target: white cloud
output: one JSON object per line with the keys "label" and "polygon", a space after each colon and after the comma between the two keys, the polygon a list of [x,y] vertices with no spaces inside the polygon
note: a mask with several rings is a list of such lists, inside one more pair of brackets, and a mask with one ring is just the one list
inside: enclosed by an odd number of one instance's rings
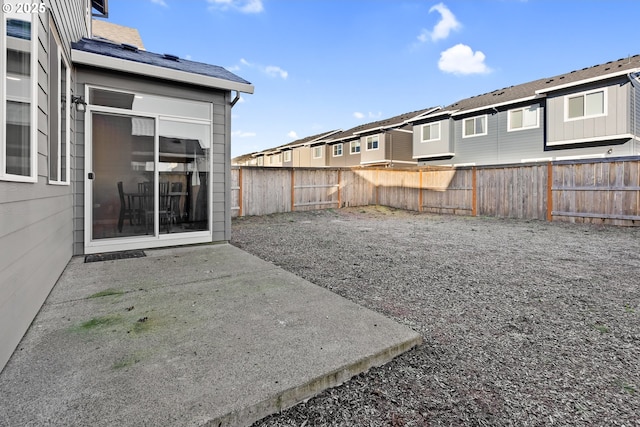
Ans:
{"label": "white cloud", "polygon": [[418,37],[419,42],[426,42],[429,38],[434,42],[441,39],[446,39],[452,30],[459,30],[462,26],[451,11],[442,3],[440,3],[430,8],[429,13],[433,12],[434,10],[440,13],[441,17],[440,21],[437,23],[431,31],[423,29]]}
{"label": "white cloud", "polygon": [[231,10],[235,10],[239,11],[243,13],[260,13],[264,11],[262,0],[207,0],[210,5],[210,10],[220,10],[224,11]]}
{"label": "white cloud", "polygon": [[[251,63],[245,59],[241,57],[240,63],[245,66],[250,68],[254,68],[271,77],[279,77],[286,80],[288,76],[288,72],[280,67],[279,66],[271,65],[265,66],[258,64]],[[234,66],[229,68],[230,71],[239,71],[241,66]]]}
{"label": "white cloud", "polygon": [[247,137],[255,137],[257,134],[254,132],[248,132],[239,130],[237,131],[233,131],[231,134],[232,137],[246,138]]}
{"label": "white cloud", "polygon": [[287,136],[293,139],[298,139],[298,135],[295,131],[291,130],[293,131],[288,132]]}
{"label": "white cloud", "polygon": [[368,115],[369,118],[373,119],[377,118],[381,118],[382,117],[382,113],[381,112],[375,113],[369,112]]}
{"label": "white cloud", "polygon": [[288,76],[288,72],[284,70],[277,66],[267,66],[265,67],[264,68],[264,72],[268,75],[272,77],[276,77],[279,76],[283,79],[286,79]]}
{"label": "white cloud", "polygon": [[362,119],[366,116],[363,113],[359,112],[354,112],[353,115],[356,119]]}
{"label": "white cloud", "polygon": [[444,72],[456,74],[484,74],[492,71],[484,62],[485,58],[484,52],[478,51],[474,52],[469,46],[462,44],[458,44],[440,53],[441,54],[438,64],[439,69]]}
{"label": "white cloud", "polygon": [[164,7],[168,7],[167,3],[163,0],[151,0],[152,3],[157,4]]}

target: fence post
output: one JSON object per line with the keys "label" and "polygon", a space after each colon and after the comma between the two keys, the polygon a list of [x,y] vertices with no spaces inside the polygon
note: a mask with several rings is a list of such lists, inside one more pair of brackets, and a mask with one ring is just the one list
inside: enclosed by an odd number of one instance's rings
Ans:
{"label": "fence post", "polygon": [[238,180],[239,184],[239,192],[238,199],[239,209],[238,216],[241,217],[243,216],[243,169],[240,165],[239,170]]}
{"label": "fence post", "polygon": [[376,195],[375,193],[376,206],[379,205],[379,171],[380,170],[376,169],[375,187]]}
{"label": "fence post", "polygon": [[338,198],[338,208],[339,210],[342,206],[341,199],[341,169],[338,169],[338,188],[337,192]]}
{"label": "fence post", "polygon": [[472,216],[477,216],[477,169],[476,167],[472,167]]}
{"label": "fence post", "polygon": [[418,192],[419,190],[418,197],[418,211],[422,213],[423,201],[423,177],[422,170],[420,170],[419,173],[419,187]]}
{"label": "fence post", "polygon": [[553,180],[553,165],[551,161],[547,164],[547,187],[546,191],[547,195],[547,200],[546,221],[552,222],[553,198],[552,188]]}
{"label": "fence post", "polygon": [[295,209],[295,184],[294,180],[295,170],[294,168],[291,168],[291,180],[290,178],[291,184],[291,211],[293,212]]}

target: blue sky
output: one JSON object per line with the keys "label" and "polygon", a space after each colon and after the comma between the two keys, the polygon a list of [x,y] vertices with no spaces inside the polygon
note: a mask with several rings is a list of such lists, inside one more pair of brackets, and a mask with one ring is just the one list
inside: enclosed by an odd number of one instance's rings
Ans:
{"label": "blue sky", "polygon": [[640,53],[637,24],[640,13],[640,0],[448,0],[444,1],[406,0],[109,0],[109,22],[138,28],[147,50],[158,53],[171,53],[183,58],[223,66],[256,86],[254,95],[244,94],[232,111],[232,156],[278,146],[303,137],[335,129],[345,130],[358,125],[433,106],[450,104],[458,100],[508,86],[555,75]]}

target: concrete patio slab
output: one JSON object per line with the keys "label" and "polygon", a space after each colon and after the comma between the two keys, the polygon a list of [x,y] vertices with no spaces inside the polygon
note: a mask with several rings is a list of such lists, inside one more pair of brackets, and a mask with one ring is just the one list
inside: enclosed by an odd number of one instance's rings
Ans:
{"label": "concrete patio slab", "polygon": [[244,426],[338,384],[371,367],[381,365],[421,342],[420,335],[408,328],[227,244],[149,250],[144,258],[85,263],[83,258],[73,258],[0,376],[0,426],[57,425],[127,426],[131,425]]}

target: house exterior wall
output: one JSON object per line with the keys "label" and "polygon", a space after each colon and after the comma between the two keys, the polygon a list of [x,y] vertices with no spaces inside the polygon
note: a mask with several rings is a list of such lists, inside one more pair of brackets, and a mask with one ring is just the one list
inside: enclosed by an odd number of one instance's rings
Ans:
{"label": "house exterior wall", "polygon": [[292,167],[311,167],[311,148],[308,146],[301,146],[293,148],[292,157]]}
{"label": "house exterior wall", "polygon": [[62,39],[63,49],[69,58],[68,42],[88,35],[86,16],[89,4],[83,0],[74,0],[67,2],[45,2],[50,12],[33,15],[33,26],[37,28],[38,45],[37,104],[38,110],[36,126],[38,130],[37,169],[37,182],[31,183],[0,181],[0,210],[2,217],[0,224],[0,370],[4,366],[72,256],[72,185],[49,185],[49,140],[50,136],[49,111],[49,51],[50,25],[57,27]]}
{"label": "house exterior wall", "polygon": [[[370,164],[368,163],[382,162],[387,159],[387,153],[385,143],[385,138],[386,134],[382,133],[377,134],[372,134],[366,135],[361,136],[360,140],[361,146],[361,159],[360,163],[363,165]],[[378,136],[378,148],[369,150],[367,148],[367,137],[375,136],[376,135]]]}
{"label": "house exterior wall", "polygon": [[[425,123],[421,123],[413,126],[413,158],[442,157],[450,153],[454,153],[455,149],[454,139],[452,137],[451,129],[453,125],[453,120],[448,118],[437,120],[437,121]],[[440,138],[436,140],[426,142],[422,142],[422,126],[430,123],[438,123],[440,131]]]}
{"label": "house exterior wall", "polygon": [[[226,241],[230,239],[230,164],[230,136],[228,130],[230,126],[230,93],[225,91],[207,90],[201,87],[195,87],[157,80],[91,68],[79,67],[77,71],[76,93],[84,93],[86,85],[94,85],[107,88],[199,101],[209,102],[213,104],[213,130],[211,154],[213,158],[212,185],[211,199],[213,203],[212,234],[213,241]],[[75,170],[73,203],[74,207],[74,254],[84,254],[84,200],[86,139],[84,133],[85,120],[88,113],[79,113],[77,122],[76,155],[73,166]]]}
{"label": "house exterior wall", "polygon": [[342,156],[337,157],[333,156],[333,148],[334,144],[328,146],[328,160],[327,165],[333,167],[349,167],[356,166],[360,165],[360,153],[350,153],[350,142],[342,142]]}
{"label": "house exterior wall", "polygon": [[385,133],[385,146],[386,158],[392,162],[411,163],[417,163],[413,158],[413,133],[396,130]]}
{"label": "house exterior wall", "polygon": [[329,146],[327,145],[320,145],[322,154],[320,158],[314,158],[313,153],[315,147],[309,147],[310,167],[323,167],[327,166],[327,159],[330,155]]}
{"label": "house exterior wall", "polygon": [[[608,137],[630,133],[630,91],[631,85],[626,76],[622,79],[610,80],[605,85],[601,82],[572,88],[547,95],[547,145],[558,145],[585,142],[583,141],[597,139],[604,140]],[[597,117],[571,120],[566,120],[566,96],[593,90],[604,88],[606,92],[605,101],[606,115]]]}

